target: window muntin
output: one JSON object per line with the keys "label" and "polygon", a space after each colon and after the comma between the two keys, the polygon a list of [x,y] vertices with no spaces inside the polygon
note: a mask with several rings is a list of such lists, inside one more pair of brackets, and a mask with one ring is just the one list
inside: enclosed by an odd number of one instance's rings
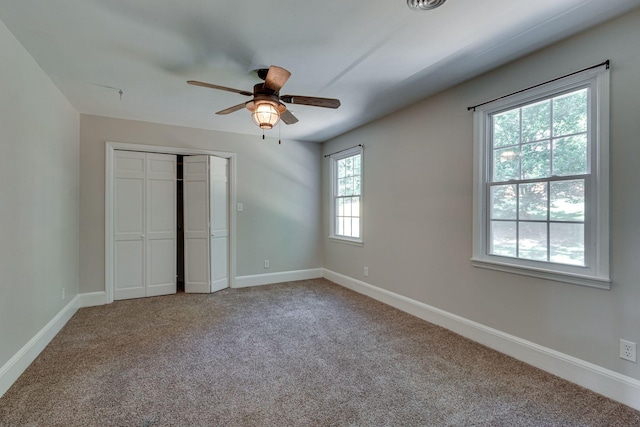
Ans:
{"label": "window muntin", "polygon": [[362,243],[362,151],[360,146],[332,156],[332,228],[331,237]]}
{"label": "window muntin", "polygon": [[603,66],[588,70],[504,97],[476,108],[474,118],[474,208],[472,265],[480,267],[607,289],[610,287],[609,266],[609,71]]}

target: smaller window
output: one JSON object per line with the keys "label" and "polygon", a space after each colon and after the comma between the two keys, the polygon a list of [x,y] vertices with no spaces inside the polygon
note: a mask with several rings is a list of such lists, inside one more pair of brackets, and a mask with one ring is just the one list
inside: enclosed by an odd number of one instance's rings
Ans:
{"label": "smaller window", "polygon": [[363,156],[362,147],[358,146],[331,156],[331,187],[332,191],[331,204],[331,238],[359,243],[363,243],[362,234],[362,174]]}

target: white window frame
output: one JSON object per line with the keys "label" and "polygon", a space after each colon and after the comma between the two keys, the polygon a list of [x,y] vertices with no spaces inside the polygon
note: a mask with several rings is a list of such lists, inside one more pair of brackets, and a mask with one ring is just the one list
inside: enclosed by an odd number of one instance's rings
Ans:
{"label": "white window frame", "polygon": [[[610,290],[609,265],[610,261],[609,250],[609,71],[604,65],[517,93],[477,107],[474,114],[474,153],[473,232],[472,266],[478,267]],[[588,155],[590,172],[585,182],[585,266],[576,266],[493,255],[489,253],[489,176],[491,164],[491,115],[501,111],[505,111],[585,87],[590,89],[588,102],[590,151]]]}
{"label": "white window frame", "polygon": [[[329,238],[336,241],[358,245],[363,245],[364,241],[363,236],[364,226],[363,228],[364,184],[364,151],[362,146],[358,146],[330,155],[331,199],[330,206],[331,211],[330,220],[330,233]],[[359,238],[352,237],[336,234],[336,221],[337,213],[336,208],[337,188],[337,161],[360,154],[361,162],[361,166],[360,175],[361,181],[359,222],[360,227],[359,234]]]}

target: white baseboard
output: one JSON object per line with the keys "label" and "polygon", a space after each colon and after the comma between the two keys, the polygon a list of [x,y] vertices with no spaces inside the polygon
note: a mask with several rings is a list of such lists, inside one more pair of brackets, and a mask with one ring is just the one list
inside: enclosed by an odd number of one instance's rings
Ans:
{"label": "white baseboard", "polygon": [[99,292],[83,293],[78,295],[80,300],[80,304],[78,305],[82,308],[85,307],[89,307],[103,305],[107,304],[107,296],[105,291],[101,291]]}
{"label": "white baseboard", "polygon": [[32,338],[10,359],[0,368],[0,397],[5,393],[50,342],[75,313],[78,309],[80,305],[80,297],[77,295],[57,314]]}
{"label": "white baseboard", "polygon": [[324,269],[323,277],[349,289],[368,296],[429,322],[443,327],[465,337],[586,388],[640,411],[640,381],[591,363],[486,326],[462,317],[423,303],[329,270]]}
{"label": "white baseboard", "polygon": [[239,288],[257,286],[272,284],[291,281],[314,279],[323,277],[323,268],[315,268],[317,269],[312,269],[292,271],[245,276],[236,277],[234,288]]}
{"label": "white baseboard", "polygon": [[[594,364],[500,331],[423,303],[329,270],[319,268],[313,269],[237,277],[235,287],[237,288],[324,277],[342,286],[380,301],[429,322],[440,326],[522,361],[636,409],[640,411],[640,381]],[[106,303],[106,292],[94,292],[78,295],[72,300],[5,364],[0,369],[0,398],[43,350],[80,307],[102,305]]]}

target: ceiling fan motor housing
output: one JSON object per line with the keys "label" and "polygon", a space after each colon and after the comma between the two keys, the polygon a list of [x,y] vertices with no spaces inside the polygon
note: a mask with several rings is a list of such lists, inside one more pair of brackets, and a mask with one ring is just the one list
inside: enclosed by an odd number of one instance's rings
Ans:
{"label": "ceiling fan motor housing", "polygon": [[281,103],[278,94],[268,89],[264,88],[263,84],[256,84],[254,87],[254,96],[252,100],[246,103],[246,107],[249,111],[254,112],[258,104],[265,102],[270,104],[274,106],[277,110],[280,115],[286,110],[286,106]]}

